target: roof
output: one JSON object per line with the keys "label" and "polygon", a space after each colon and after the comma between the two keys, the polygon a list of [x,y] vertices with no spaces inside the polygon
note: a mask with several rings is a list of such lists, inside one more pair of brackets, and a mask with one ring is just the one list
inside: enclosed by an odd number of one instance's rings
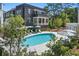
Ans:
{"label": "roof", "polygon": [[25,7],[34,9],[38,9],[44,11],[46,11],[42,8],[38,7],[28,4],[25,3],[18,5],[14,8],[11,9],[11,10],[4,12],[7,13],[17,9],[18,6],[18,8],[21,7]]}
{"label": "roof", "polygon": [[19,7],[23,6],[29,8],[31,8],[36,9],[34,8],[45,11],[43,8],[38,7],[28,4],[25,3],[21,4],[15,7]]}

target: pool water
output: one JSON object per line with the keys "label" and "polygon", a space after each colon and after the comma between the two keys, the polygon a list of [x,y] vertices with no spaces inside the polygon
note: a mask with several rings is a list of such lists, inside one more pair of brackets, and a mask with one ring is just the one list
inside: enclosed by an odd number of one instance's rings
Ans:
{"label": "pool water", "polygon": [[27,37],[24,39],[23,40],[23,45],[25,46],[29,45],[27,46],[33,46],[47,42],[53,39],[54,37],[54,35],[50,33],[45,33],[43,34],[39,34]]}

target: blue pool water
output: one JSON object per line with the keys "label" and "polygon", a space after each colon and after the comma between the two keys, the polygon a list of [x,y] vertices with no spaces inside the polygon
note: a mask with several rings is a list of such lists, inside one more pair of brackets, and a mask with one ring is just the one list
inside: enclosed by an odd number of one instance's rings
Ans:
{"label": "blue pool water", "polygon": [[54,37],[54,35],[50,33],[42,33],[44,34],[39,34],[27,37],[24,39],[23,38],[23,42],[22,40],[24,46],[28,46],[26,45],[30,46],[33,46],[44,43],[53,39]]}

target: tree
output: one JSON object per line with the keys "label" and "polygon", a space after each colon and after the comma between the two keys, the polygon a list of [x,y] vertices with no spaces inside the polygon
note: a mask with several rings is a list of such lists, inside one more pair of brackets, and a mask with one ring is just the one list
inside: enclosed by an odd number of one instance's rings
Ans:
{"label": "tree", "polygon": [[68,54],[69,52],[68,51],[70,50],[69,47],[65,46],[61,43],[61,40],[58,40],[57,42],[50,47],[49,46],[50,50],[43,52],[42,55],[49,56],[61,56],[62,55],[63,56]]}
{"label": "tree", "polygon": [[49,50],[42,53],[42,55],[47,56],[74,56],[72,55],[77,56],[79,56],[79,37],[78,39],[76,35],[75,37],[69,37],[70,39],[68,40],[71,40],[63,43],[62,44],[62,39],[55,41],[57,42],[52,45],[46,46],[50,49]]}
{"label": "tree", "polygon": [[[61,18],[63,23],[62,26],[65,27],[66,25],[66,23],[70,23],[70,19],[68,18],[68,14],[67,16],[64,12],[61,12],[60,17]],[[66,16],[65,17],[65,15],[66,15]]]}
{"label": "tree", "polygon": [[56,16],[60,14],[62,8],[62,4],[60,3],[47,3],[47,6],[45,6],[45,9],[48,13],[50,18],[54,19],[55,17]]}
{"label": "tree", "polygon": [[78,39],[79,37],[79,25],[78,23],[76,30],[76,35]]}
{"label": "tree", "polygon": [[48,27],[52,29],[53,27],[53,21],[51,20],[49,20],[48,25]]}
{"label": "tree", "polygon": [[62,26],[62,19],[58,18],[56,18],[53,22],[54,27],[58,29],[59,28]]}
{"label": "tree", "polygon": [[3,31],[4,33],[3,27],[0,26],[0,37],[3,37]]}
{"label": "tree", "polygon": [[64,11],[66,15],[67,18],[69,18],[70,22],[74,22],[73,23],[77,22],[77,18],[78,14],[76,13],[78,13],[77,8],[73,8],[75,7],[71,8],[65,8]]}
{"label": "tree", "polygon": [[[16,43],[14,44],[18,43],[18,51],[17,49],[18,52],[18,56],[20,51],[20,49],[19,51],[21,39],[25,36],[26,32],[26,30],[23,24],[24,22],[23,18],[19,15],[13,16],[12,14],[11,17],[9,17],[7,22],[4,26],[4,37],[7,37],[10,44],[10,55],[12,55],[12,53],[11,49],[13,44]],[[24,28],[23,29],[23,27],[24,27]],[[9,38],[10,38],[10,39],[9,40]],[[16,41],[16,39],[17,39],[17,40]],[[16,46],[16,45],[15,44],[15,46]]]}
{"label": "tree", "polygon": [[53,56],[53,54],[51,50],[46,50],[48,51],[42,52],[41,56]]}
{"label": "tree", "polygon": [[52,29],[52,28],[56,28],[57,29],[61,27],[62,27],[63,22],[61,18],[58,17],[53,20],[49,20],[48,25],[48,27]]}

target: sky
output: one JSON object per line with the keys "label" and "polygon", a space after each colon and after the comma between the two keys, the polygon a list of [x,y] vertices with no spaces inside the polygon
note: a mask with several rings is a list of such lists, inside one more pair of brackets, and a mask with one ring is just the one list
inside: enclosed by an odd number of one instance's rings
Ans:
{"label": "sky", "polygon": [[[3,4],[3,10],[5,11],[9,11],[11,9],[17,7],[15,6],[22,4],[20,3],[7,3]],[[27,3],[34,6],[36,6],[41,8],[45,8],[43,7],[46,6],[46,3]]]}

